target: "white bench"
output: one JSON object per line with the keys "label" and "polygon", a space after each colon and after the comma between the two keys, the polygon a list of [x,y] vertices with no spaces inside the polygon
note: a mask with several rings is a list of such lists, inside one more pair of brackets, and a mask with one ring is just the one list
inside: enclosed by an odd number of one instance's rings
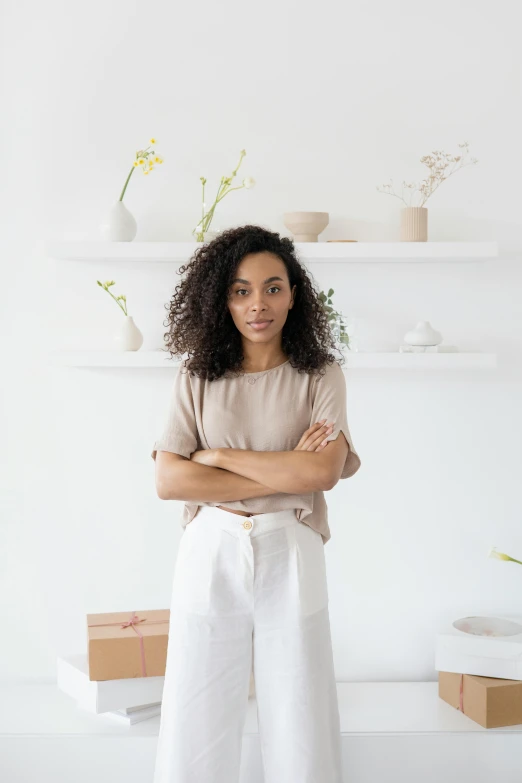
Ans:
{"label": "white bench", "polygon": [[[437,682],[338,683],[345,783],[498,783],[522,783],[522,726],[485,729],[440,699]],[[77,708],[76,703],[52,682],[0,683],[0,781],[7,783],[152,783],[160,716],[128,727],[102,715],[94,715]],[[263,783],[255,697],[249,700],[244,730],[241,783]]]}

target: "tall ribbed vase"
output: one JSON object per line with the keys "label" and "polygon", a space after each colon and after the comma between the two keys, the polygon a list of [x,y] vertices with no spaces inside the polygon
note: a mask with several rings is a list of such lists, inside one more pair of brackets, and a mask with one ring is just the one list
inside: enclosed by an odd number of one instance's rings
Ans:
{"label": "tall ribbed vase", "polygon": [[428,238],[428,209],[424,207],[407,207],[402,209],[401,214],[401,228],[400,237],[401,241],[422,242],[426,242]]}

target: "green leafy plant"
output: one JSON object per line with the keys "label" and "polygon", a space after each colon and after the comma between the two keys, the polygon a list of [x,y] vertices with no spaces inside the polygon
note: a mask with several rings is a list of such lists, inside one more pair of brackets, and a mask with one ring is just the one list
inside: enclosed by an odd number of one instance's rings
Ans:
{"label": "green leafy plant", "polygon": [[126,296],[122,295],[115,297],[111,291],[109,290],[111,286],[115,285],[115,280],[107,281],[103,283],[97,280],[97,284],[105,290],[114,300],[122,310],[126,316],[128,315],[127,311]]}
{"label": "green leafy plant", "polygon": [[251,189],[255,184],[255,180],[251,177],[244,178],[241,185],[236,187],[231,187],[232,182],[241,164],[243,157],[247,154],[244,149],[240,151],[240,159],[238,164],[230,177],[222,177],[214,202],[208,211],[205,212],[206,205],[205,200],[205,187],[207,180],[205,177],[199,177],[202,184],[202,217],[192,232],[198,242],[204,242],[204,233],[208,231],[216,208],[219,202],[232,191],[244,188]]}
{"label": "green leafy plant", "polygon": [[350,340],[349,336],[345,328],[341,313],[337,312],[333,307],[331,298],[334,293],[334,289],[330,288],[327,295],[322,290],[318,295],[326,312],[331,327],[333,327],[333,332],[337,340],[349,347]]}

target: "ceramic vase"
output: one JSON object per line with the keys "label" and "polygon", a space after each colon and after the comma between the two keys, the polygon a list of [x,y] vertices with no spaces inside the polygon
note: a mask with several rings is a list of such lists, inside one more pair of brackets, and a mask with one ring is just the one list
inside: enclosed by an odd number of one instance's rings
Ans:
{"label": "ceramic vase", "polygon": [[114,339],[116,350],[127,351],[137,351],[143,345],[143,335],[136,325],[131,315],[124,315],[123,319],[117,332],[114,337]]}
{"label": "ceramic vase", "polygon": [[290,212],[284,213],[284,224],[292,233],[296,242],[318,242],[318,236],[327,226],[329,222],[329,213],[325,212],[312,212],[302,211],[300,212]]}
{"label": "ceramic vase", "polygon": [[401,210],[401,223],[400,240],[406,242],[426,242],[428,238],[428,209],[424,207],[406,207]]}
{"label": "ceramic vase", "polygon": [[119,200],[112,205],[100,227],[101,233],[103,237],[106,241],[132,241],[136,235],[137,231],[137,225],[136,221],[123,202]]}
{"label": "ceramic vase", "polygon": [[433,329],[429,321],[419,321],[416,325],[414,329],[409,331],[405,334],[403,339],[406,344],[414,346],[432,346],[439,345],[443,340],[441,333]]}

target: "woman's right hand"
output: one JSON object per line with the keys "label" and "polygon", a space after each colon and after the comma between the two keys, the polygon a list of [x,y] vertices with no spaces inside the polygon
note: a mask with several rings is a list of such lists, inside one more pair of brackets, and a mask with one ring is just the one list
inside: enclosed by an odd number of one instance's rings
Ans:
{"label": "woman's right hand", "polygon": [[333,421],[330,425],[325,419],[325,425],[318,421],[305,431],[298,444],[294,450],[320,451],[326,447],[327,443],[325,439],[333,430]]}

